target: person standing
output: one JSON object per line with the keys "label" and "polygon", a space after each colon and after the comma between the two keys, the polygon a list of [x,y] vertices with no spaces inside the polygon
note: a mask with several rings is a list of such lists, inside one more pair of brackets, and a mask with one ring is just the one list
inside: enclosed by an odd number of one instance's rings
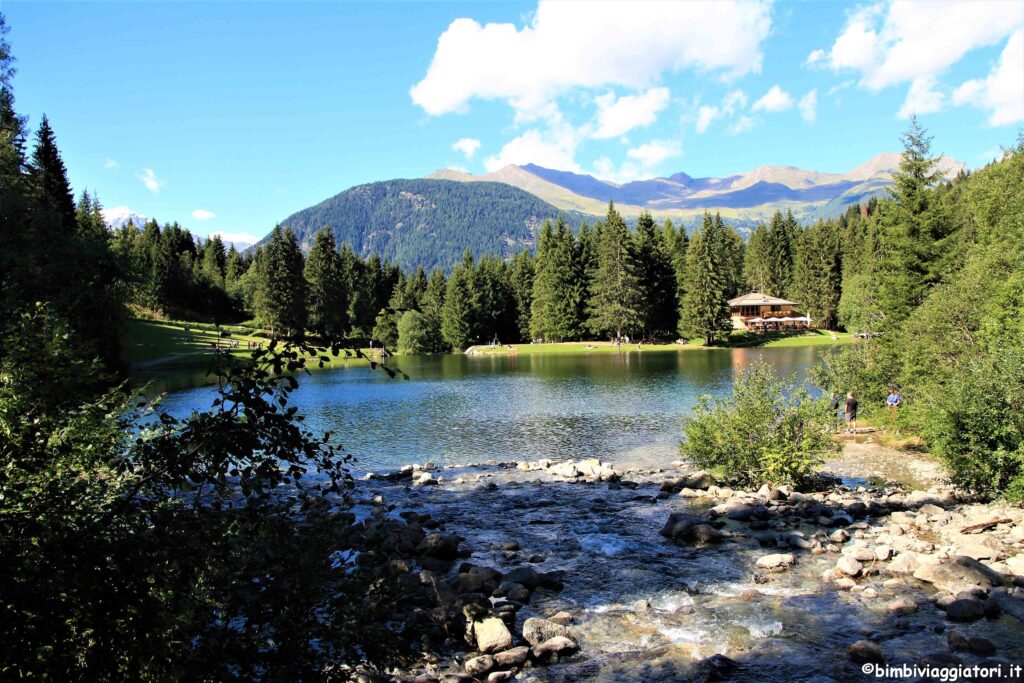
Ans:
{"label": "person standing", "polygon": [[842,430],[842,419],[841,402],[839,396],[836,392],[831,392],[830,403],[830,407],[835,424],[835,431],[838,432]]}
{"label": "person standing", "polygon": [[852,391],[847,394],[847,398],[845,404],[845,415],[847,426],[847,433],[854,433],[857,428],[857,416],[859,404]]}

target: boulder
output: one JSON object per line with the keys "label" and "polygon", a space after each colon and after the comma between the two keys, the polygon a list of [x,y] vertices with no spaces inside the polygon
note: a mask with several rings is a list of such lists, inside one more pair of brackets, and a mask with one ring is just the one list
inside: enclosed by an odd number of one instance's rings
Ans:
{"label": "boulder", "polygon": [[763,556],[757,560],[756,567],[770,571],[782,571],[792,566],[795,562],[795,558],[793,554],[787,553],[780,553]]}
{"label": "boulder", "polygon": [[513,679],[515,672],[511,671],[494,671],[489,674],[487,679],[488,683],[502,683]]}
{"label": "boulder", "polygon": [[452,559],[457,556],[460,538],[450,534],[437,533],[426,535],[417,547],[418,552],[425,556],[440,559]]}
{"label": "boulder", "polygon": [[479,677],[485,674],[494,668],[495,662],[493,657],[489,655],[483,655],[467,660],[464,665],[464,668],[467,673],[475,677]]}
{"label": "boulder", "polygon": [[715,479],[710,473],[703,470],[699,470],[679,480],[681,484],[684,488],[695,489],[700,489],[704,490],[717,483]]}
{"label": "boulder", "polygon": [[530,650],[527,646],[520,646],[496,653],[494,659],[497,666],[502,667],[508,667],[521,666],[528,658]]}
{"label": "boulder", "polygon": [[899,615],[906,615],[917,611],[918,607],[916,603],[913,599],[904,596],[895,599],[887,603],[886,609],[890,614]]}
{"label": "boulder", "polygon": [[532,648],[532,652],[535,658],[542,660],[552,655],[556,655],[561,657],[573,654],[579,650],[579,646],[575,641],[568,637],[562,636],[555,636],[536,645]]}
{"label": "boulder", "polygon": [[562,625],[542,618],[534,617],[530,617],[524,623],[522,633],[523,637],[530,645],[535,646],[539,645],[556,637],[562,637],[573,641],[573,637],[569,629]]}
{"label": "boulder", "polygon": [[846,657],[855,663],[862,664],[868,663],[881,664],[885,663],[885,658],[879,646],[874,642],[867,640],[860,640],[849,646],[846,650]]}
{"label": "boulder", "polygon": [[954,621],[973,621],[982,618],[985,614],[985,603],[975,598],[958,598],[947,605],[945,608],[947,618]]}
{"label": "boulder", "polygon": [[954,594],[975,589],[980,589],[984,592],[988,592],[994,586],[1001,585],[1003,581],[1003,576],[974,559],[964,556],[957,556],[951,560],[940,564],[922,564],[913,574],[914,578],[932,584],[940,590],[945,590]]}
{"label": "boulder", "polygon": [[836,570],[843,575],[853,578],[859,577],[863,570],[863,567],[859,561],[853,557],[846,555],[844,555],[837,561]]}
{"label": "boulder", "polygon": [[531,567],[526,566],[522,566],[511,570],[503,575],[503,583],[514,584],[519,584],[529,589],[533,589],[541,585],[542,579],[540,573]]}
{"label": "boulder", "polygon": [[485,653],[506,650],[512,645],[512,636],[505,624],[502,620],[496,617],[490,617],[473,623],[472,628],[478,651]]}
{"label": "boulder", "polygon": [[709,525],[704,524],[700,524],[693,527],[691,531],[692,538],[696,543],[705,545],[720,543],[723,537],[722,532]]}
{"label": "boulder", "polygon": [[891,573],[905,575],[913,575],[921,566],[916,554],[911,552],[902,552],[892,560],[886,568]]}

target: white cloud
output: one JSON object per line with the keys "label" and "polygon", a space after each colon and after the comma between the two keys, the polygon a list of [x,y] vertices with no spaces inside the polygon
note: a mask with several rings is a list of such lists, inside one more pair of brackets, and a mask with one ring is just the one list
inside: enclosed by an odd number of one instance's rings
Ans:
{"label": "white cloud", "polygon": [[801,98],[798,104],[799,111],[802,118],[805,122],[812,123],[816,122],[817,93],[817,89],[812,89]]}
{"label": "white cloud", "polygon": [[814,49],[808,56],[805,61],[805,66],[815,66],[825,59],[827,53],[822,49]]}
{"label": "white cloud", "polygon": [[696,125],[696,131],[700,134],[704,134],[715,118],[720,115],[720,109],[716,106],[706,106],[699,107]]}
{"label": "white cloud", "polygon": [[794,103],[793,98],[784,90],[777,85],[773,85],[766,94],[756,101],[752,108],[753,111],[778,112],[784,111],[792,107]]}
{"label": "white cloud", "polygon": [[165,185],[164,181],[160,180],[152,169],[146,168],[142,173],[137,175],[137,176],[143,183],[147,189],[154,193],[159,193],[161,187]]}
{"label": "white cloud", "polygon": [[861,86],[873,91],[904,83],[911,84],[906,100],[900,110],[901,117],[911,111],[936,111],[946,104],[936,79],[973,49],[997,44],[1024,26],[1024,3],[1000,0],[896,0],[887,4],[880,3],[859,8],[850,15],[844,28],[826,55],[818,55],[815,61],[826,61],[834,71],[851,70],[859,72]]}
{"label": "white cloud", "polygon": [[756,124],[756,120],[749,116],[743,115],[737,121],[728,128],[727,132],[732,135],[736,135],[753,129]]}
{"label": "white cloud", "polygon": [[463,153],[467,159],[471,159],[481,146],[480,140],[472,138],[461,138],[452,145],[453,150]]}
{"label": "white cloud", "polygon": [[957,105],[969,104],[979,108],[991,110],[989,125],[996,126],[1010,124],[1024,119],[1024,31],[1018,31],[1010,37],[998,63],[987,78],[971,80],[964,83],[954,91],[952,100]]}
{"label": "white cloud", "polygon": [[115,160],[107,159],[104,164],[104,168],[110,170],[114,170],[118,168],[118,162]]}
{"label": "white cloud", "polygon": [[532,112],[570,89],[618,86],[639,90],[655,84],[663,72],[690,69],[732,78],[760,71],[762,59],[761,45],[771,30],[771,4],[766,0],[696,0],[689,2],[661,2],[657,0],[639,0],[628,3],[540,0],[529,24],[520,28],[510,23],[481,24],[467,17],[454,20],[439,38],[431,63],[423,79],[409,90],[413,102],[432,116],[465,110],[474,98],[505,100],[518,111]]}
{"label": "white cloud", "polygon": [[651,125],[656,119],[658,114],[668,105],[670,94],[668,88],[658,87],[636,95],[627,95],[617,98],[610,92],[604,95],[597,97],[595,101],[598,107],[597,127],[591,136],[598,139],[618,137],[636,128]]}
{"label": "white cloud", "polygon": [[748,98],[742,90],[734,90],[726,95],[718,106],[705,105],[698,109],[696,125],[696,131],[700,134],[704,134],[712,122],[718,118],[728,118],[748,104]]}
{"label": "white cloud", "polygon": [[907,95],[897,114],[899,118],[907,119],[914,115],[921,115],[940,111],[944,108],[946,101],[945,95],[937,89],[937,80],[932,77],[921,77],[913,80]]}
{"label": "white cloud", "polygon": [[845,80],[829,88],[828,93],[829,96],[833,96],[839,92],[854,85],[854,81],[850,80]]}
{"label": "white cloud", "polygon": [[678,141],[666,140],[653,140],[627,150],[627,157],[636,160],[646,167],[655,167],[668,159],[681,155],[681,146]]}
{"label": "white cloud", "polygon": [[616,168],[610,158],[602,157],[594,162],[594,175],[606,180],[618,183],[623,183],[650,178],[656,176],[658,167],[668,159],[679,156],[682,151],[681,145],[678,141],[670,140],[652,140],[627,151],[627,160],[623,162]]}
{"label": "white cloud", "polygon": [[575,153],[580,140],[580,133],[570,127],[557,127],[544,131],[534,128],[526,131],[505,144],[499,153],[486,159],[484,165],[487,171],[496,171],[510,164],[521,165],[531,163],[547,168],[577,172],[581,170],[575,160]]}
{"label": "white cloud", "polygon": [[198,220],[205,221],[213,218],[217,215],[215,213],[208,210],[202,209],[197,209],[191,213],[192,217]]}
{"label": "white cloud", "polygon": [[261,238],[255,235],[243,232],[232,232],[216,231],[210,233],[209,237],[218,236],[225,242],[234,244],[237,246],[242,245],[246,246],[256,244]]}

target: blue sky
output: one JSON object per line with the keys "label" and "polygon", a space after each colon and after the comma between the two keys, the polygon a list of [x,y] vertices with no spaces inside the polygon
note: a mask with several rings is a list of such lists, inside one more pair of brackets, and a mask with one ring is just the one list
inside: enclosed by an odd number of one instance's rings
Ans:
{"label": "blue sky", "polygon": [[17,105],[35,127],[44,111],[51,119],[75,189],[95,190],[106,207],[124,206],[162,221],[178,220],[195,232],[262,235],[285,216],[357,184],[399,177],[419,177],[446,166],[478,173],[510,163],[535,163],[621,182],[684,171],[693,176],[723,176],[767,163],[842,172],[881,152],[895,149],[912,110],[935,137],[934,150],[978,167],[1013,143],[1024,121],[1024,4],[1018,0],[878,3],[719,1],[712,2],[344,3],[56,3],[2,1],[19,70],[15,82]]}

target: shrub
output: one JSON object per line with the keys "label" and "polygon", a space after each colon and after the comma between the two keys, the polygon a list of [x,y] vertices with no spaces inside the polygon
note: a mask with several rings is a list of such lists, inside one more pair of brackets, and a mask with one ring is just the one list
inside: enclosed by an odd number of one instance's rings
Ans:
{"label": "shrub", "polygon": [[398,334],[398,348],[400,354],[416,354],[429,353],[431,349],[431,335],[425,316],[417,311],[411,310],[404,312],[398,322],[397,330]]}
{"label": "shrub", "polygon": [[977,357],[957,378],[932,397],[932,408],[924,418],[924,433],[934,452],[945,461],[955,482],[970,491],[984,495],[1004,494],[1009,498],[1019,500],[1024,498],[1024,359],[1019,348],[1005,348],[990,355]]}
{"label": "shrub", "polygon": [[736,379],[731,397],[712,401],[710,397],[702,397],[692,416],[684,421],[684,437],[679,451],[698,466],[713,469],[749,485],[766,483],[802,485],[822,462],[824,453],[837,450],[839,446],[832,436],[834,417],[826,401],[812,399],[804,386],[791,386],[777,378],[770,367],[763,363],[755,363]]}

